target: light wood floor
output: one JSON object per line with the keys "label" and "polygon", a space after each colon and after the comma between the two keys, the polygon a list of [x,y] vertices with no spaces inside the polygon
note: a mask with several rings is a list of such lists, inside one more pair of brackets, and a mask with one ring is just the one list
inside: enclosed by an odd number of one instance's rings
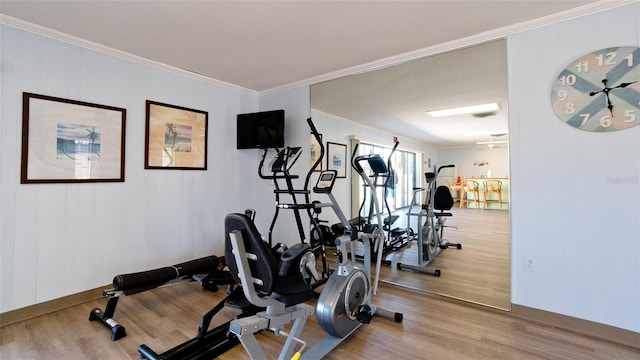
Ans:
{"label": "light wood floor", "polygon": [[[390,310],[404,313],[404,323],[399,323],[376,317],[372,323],[362,327],[329,355],[326,359],[492,359],[573,359],[577,360],[604,359],[640,359],[639,350],[514,318],[506,312],[444,298],[382,283],[374,302]],[[120,299],[114,318],[127,328],[127,336],[115,342],[109,341],[109,330],[99,323],[88,321],[88,314],[93,307],[105,308],[106,300],[97,300],[61,311],[0,328],[0,359],[138,359],[137,347],[145,343],[158,352],[164,351],[194,336],[200,316],[221,299],[225,292],[215,293],[201,289],[197,283],[188,283],[149,291]],[[283,339],[268,333],[260,333],[258,338],[270,358],[275,358]],[[313,317],[308,322],[302,336],[312,344],[324,335]],[[244,359],[248,358],[240,345],[222,355],[220,359]],[[229,320],[237,311],[227,308],[214,321],[213,326]]]}
{"label": "light wood floor", "polygon": [[[398,270],[395,263],[399,262],[414,265],[418,264],[418,246],[406,247],[398,251],[388,253],[385,259],[392,261],[392,266],[386,266],[381,269],[381,280],[396,284],[452,297],[506,310],[510,309],[510,234],[509,211],[490,210],[462,209],[456,206],[451,210],[453,216],[447,219],[446,225],[458,228],[445,228],[444,238],[450,242],[463,244],[461,250],[450,248],[441,252],[427,267],[441,270],[441,277],[436,277],[421,273]],[[406,210],[405,215],[400,217],[394,227],[406,228]],[[412,230],[417,231],[417,217],[412,217]]]}

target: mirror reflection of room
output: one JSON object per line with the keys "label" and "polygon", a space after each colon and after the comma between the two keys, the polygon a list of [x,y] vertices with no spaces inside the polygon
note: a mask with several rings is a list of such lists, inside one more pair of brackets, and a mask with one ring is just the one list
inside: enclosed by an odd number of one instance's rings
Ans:
{"label": "mirror reflection of room", "polygon": [[[324,82],[311,87],[312,116],[318,121],[340,122],[337,128],[352,132],[340,134],[350,140],[350,151],[357,143],[359,155],[376,153],[389,162],[394,172],[379,181],[393,186],[377,188],[378,198],[384,200],[383,210],[389,245],[382,256],[385,264],[381,271],[381,281],[506,310],[510,309],[510,255],[508,122],[505,42],[501,40],[436,55],[383,69]],[[450,209],[433,211],[451,213],[447,218],[434,219],[434,225],[426,226],[429,198],[439,186],[446,187],[452,201]],[[373,218],[362,182],[351,176],[351,218]],[[458,115],[437,117],[427,114],[427,110],[437,110],[481,103],[496,103],[498,109]],[[461,249],[451,248],[429,252],[426,239],[421,246],[417,239],[425,236],[431,226],[442,230],[440,240],[460,245]],[[434,173],[432,194],[427,190],[430,184],[427,173]],[[414,271],[412,267],[427,263],[425,271]],[[364,129],[362,125],[376,129]],[[444,165],[453,165],[439,170]]]}

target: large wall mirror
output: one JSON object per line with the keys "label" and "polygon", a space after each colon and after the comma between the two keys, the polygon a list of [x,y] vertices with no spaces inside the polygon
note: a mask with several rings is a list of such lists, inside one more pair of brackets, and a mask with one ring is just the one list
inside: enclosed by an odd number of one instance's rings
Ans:
{"label": "large wall mirror", "polygon": [[[508,123],[506,40],[497,40],[376,70],[311,85],[311,101],[312,113],[328,114],[336,119],[344,120],[346,125],[337,124],[336,128],[357,132],[357,127],[348,124],[360,124],[363,130],[376,129],[400,138],[401,159],[394,167],[409,171],[406,162],[415,161],[415,175],[402,174],[407,178],[393,192],[393,199],[389,199],[392,212],[399,216],[393,228],[418,230],[418,216],[407,216],[408,209],[417,212],[424,201],[424,193],[418,193],[416,201],[411,205],[413,187],[425,187],[424,174],[443,164],[455,164],[454,168],[438,176],[438,185],[451,186],[456,201],[451,211],[454,215],[447,220],[444,236],[448,241],[462,244],[462,250],[452,248],[445,250],[430,263],[429,267],[441,270],[441,277],[398,269],[396,263],[418,263],[418,249],[416,244],[387,252],[383,257],[392,264],[382,268],[380,280],[395,284],[506,310],[510,310],[510,247]],[[369,151],[378,151],[386,158],[393,143],[392,136],[387,136],[387,141],[368,141],[366,134],[344,133],[345,138],[356,139]],[[496,103],[499,108],[491,110],[475,110],[471,113],[440,117],[429,116],[426,111],[483,104]],[[501,204],[484,202],[483,186],[488,179],[498,179],[502,184]],[[463,192],[456,185],[468,179],[479,183],[479,195]],[[352,188],[352,214],[357,213],[362,196],[356,183]],[[461,195],[468,202],[459,203]],[[479,202],[472,201],[474,196],[479,196]],[[411,139],[408,146],[402,139]]]}

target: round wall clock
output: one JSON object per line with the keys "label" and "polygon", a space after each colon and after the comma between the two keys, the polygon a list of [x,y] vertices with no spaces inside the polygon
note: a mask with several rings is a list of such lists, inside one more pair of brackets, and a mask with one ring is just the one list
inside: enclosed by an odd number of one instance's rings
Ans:
{"label": "round wall clock", "polygon": [[640,124],[640,47],[613,47],[595,51],[581,57],[572,62],[558,75],[553,84],[551,95],[551,100],[554,112],[563,121],[572,126],[583,130],[599,132],[622,130]]}

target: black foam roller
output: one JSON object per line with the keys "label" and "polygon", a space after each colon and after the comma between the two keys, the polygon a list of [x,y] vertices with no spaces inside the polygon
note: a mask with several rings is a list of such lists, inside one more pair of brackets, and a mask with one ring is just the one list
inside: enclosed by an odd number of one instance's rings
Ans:
{"label": "black foam roller", "polygon": [[113,285],[115,289],[130,294],[139,292],[154,288],[164,284],[170,281],[184,276],[188,276],[200,273],[207,273],[213,271],[219,264],[219,259],[215,256],[208,256],[208,257],[197,259],[167,267],[135,273],[116,275],[113,280]]}
{"label": "black foam roller", "polygon": [[172,267],[165,267],[141,272],[117,275],[114,277],[113,281],[114,289],[122,291],[139,290],[141,291],[157,287],[173,279],[177,278],[177,271]]}
{"label": "black foam roller", "polygon": [[214,271],[218,267],[219,263],[219,259],[214,255],[202,258],[189,261],[184,263],[173,265],[173,267],[177,269],[180,277],[190,275],[201,273],[208,273]]}

